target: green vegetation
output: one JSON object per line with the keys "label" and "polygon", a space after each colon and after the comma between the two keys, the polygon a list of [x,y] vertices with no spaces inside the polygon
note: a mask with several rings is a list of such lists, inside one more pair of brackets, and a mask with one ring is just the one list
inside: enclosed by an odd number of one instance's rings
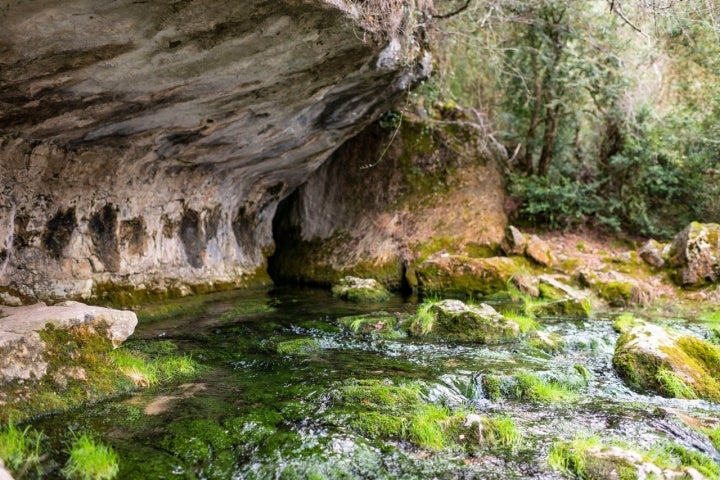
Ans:
{"label": "green vegetation", "polygon": [[482,418],[483,434],[484,443],[492,447],[496,447],[509,450],[514,451],[521,445],[522,438],[514,420],[508,416],[503,415],[495,417],[486,417]]}
{"label": "green vegetation", "polygon": [[536,319],[530,316],[525,315],[511,312],[502,314],[506,319],[517,324],[519,327],[521,333],[527,333],[535,331],[538,327],[538,323]]}
{"label": "green vegetation", "polygon": [[522,371],[510,376],[502,377],[490,375],[484,376],[482,382],[485,395],[491,400],[495,401],[504,398],[542,403],[558,403],[575,401],[578,397],[578,390],[587,385],[587,370],[580,365],[580,369],[576,367],[569,377],[563,379],[557,378],[549,378],[545,379],[534,373]]}
{"label": "green vegetation", "polygon": [[676,373],[666,368],[662,367],[657,370],[656,377],[662,389],[670,395],[668,396],[675,398],[694,399],[698,398],[696,393],[692,386],[687,385]]}
{"label": "green vegetation", "polygon": [[[443,118],[445,105],[452,102],[482,111],[483,125],[504,148],[509,168],[509,191],[517,208],[512,214],[520,221],[560,229],[583,225],[663,237],[671,236],[692,220],[719,221],[717,165],[720,107],[720,64],[713,59],[720,57],[716,6],[701,1],[669,2],[661,8],[635,2],[611,2],[610,10],[591,0],[545,0],[521,4],[496,0],[479,0],[441,24],[445,36],[438,53],[439,67],[433,80],[416,95],[425,97],[424,106],[431,105],[430,114]],[[651,81],[659,75],[663,82]]]}
{"label": "green vegetation", "polygon": [[312,338],[300,338],[298,339],[288,340],[277,343],[276,350],[277,354],[285,356],[299,356],[321,351],[321,346],[317,340]]}
{"label": "green vegetation", "polygon": [[410,332],[416,335],[424,336],[430,334],[433,330],[435,322],[435,316],[431,309],[435,304],[442,300],[437,297],[428,297],[419,305],[415,314],[410,320],[408,328]]}
{"label": "green vegetation", "polygon": [[116,477],[119,472],[119,460],[117,455],[113,449],[98,442],[89,434],[85,433],[74,439],[69,452],[69,458],[65,466],[62,470],[63,475],[70,480],[111,480]]}
{"label": "green vegetation", "polygon": [[613,324],[613,328],[617,333],[622,333],[634,326],[642,323],[642,320],[640,320],[630,313],[624,313],[617,317]]}
{"label": "green vegetation", "polygon": [[42,435],[29,426],[22,429],[17,426],[14,422],[10,421],[7,425],[0,430],[0,458],[4,461],[7,468],[20,477],[32,467],[37,467],[40,460],[40,456]]}
{"label": "green vegetation", "polygon": [[368,314],[338,318],[338,322],[357,334],[368,335],[389,340],[403,338],[406,336],[406,331],[399,329],[404,326],[399,321],[398,316],[389,314],[386,312],[379,311]]}

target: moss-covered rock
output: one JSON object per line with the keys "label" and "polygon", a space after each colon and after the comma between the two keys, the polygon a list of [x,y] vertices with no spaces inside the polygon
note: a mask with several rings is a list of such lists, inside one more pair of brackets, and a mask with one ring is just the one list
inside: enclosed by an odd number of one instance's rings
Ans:
{"label": "moss-covered rock", "polygon": [[535,316],[570,316],[588,318],[592,311],[592,303],[588,293],[576,289],[549,275],[544,275],[539,277],[539,284],[540,300],[532,302],[530,308]]}
{"label": "moss-covered rock", "polygon": [[320,344],[316,339],[310,338],[299,338],[301,339],[296,339],[279,342],[275,347],[275,350],[277,354],[285,356],[301,356],[310,354],[321,350],[322,348]]}
{"label": "moss-covered rock", "polygon": [[701,398],[716,401],[720,401],[720,351],[718,347],[696,337],[682,335],[642,321],[632,322],[624,322],[623,332],[618,340],[613,358],[613,366],[623,380],[633,389],[644,391],[649,390],[667,397],[690,398]]}
{"label": "moss-covered rock", "polygon": [[442,255],[431,258],[417,266],[416,273],[419,289],[423,294],[462,295],[486,295],[506,291],[510,280],[517,274],[523,273],[524,268],[521,260],[502,257],[480,258],[471,258],[463,256]]}
{"label": "moss-covered rock", "polygon": [[390,294],[380,283],[373,279],[366,279],[350,276],[346,276],[331,288],[333,295],[345,300],[355,302],[377,302],[389,300]]}
{"label": "moss-covered rock", "polygon": [[[420,328],[421,333],[456,341],[490,344],[507,342],[517,338],[521,332],[520,324],[504,316],[487,304],[469,305],[457,300],[444,300],[431,305],[428,310],[430,317],[427,323]],[[410,329],[415,333],[419,333],[419,329]]]}
{"label": "moss-covered rock", "polygon": [[679,285],[687,287],[701,286],[708,283],[716,283],[720,278],[720,224],[713,223],[705,224],[693,222],[674,237],[669,253],[669,265],[675,269],[674,279]]}

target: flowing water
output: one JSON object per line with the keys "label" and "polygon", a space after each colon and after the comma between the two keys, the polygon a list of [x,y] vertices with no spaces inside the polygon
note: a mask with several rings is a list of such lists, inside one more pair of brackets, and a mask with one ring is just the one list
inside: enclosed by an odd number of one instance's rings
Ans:
{"label": "flowing water", "polygon": [[[51,440],[55,453],[46,463],[47,478],[59,477],[72,432],[89,430],[120,454],[122,479],[238,478],[243,479],[347,478],[460,479],[563,478],[547,465],[547,454],[553,442],[584,432],[625,441],[642,449],[670,440],[720,460],[711,444],[680,421],[679,415],[705,420],[720,417],[720,406],[699,400],[678,400],[638,394],[626,388],[613,371],[611,359],[617,335],[610,318],[542,320],[540,330],[564,337],[565,347],[560,353],[546,353],[521,342],[491,347],[407,338],[385,339],[372,335],[357,335],[337,322],[340,317],[377,311],[413,312],[417,306],[412,299],[395,298],[383,304],[363,306],[339,301],[323,290],[279,289],[272,291],[243,291],[230,300],[225,296],[202,315],[139,325],[128,347],[173,344],[208,368],[191,382],[163,386],[34,422]],[[422,384],[425,400],[477,415],[506,415],[514,419],[523,439],[514,451],[482,450],[469,454],[457,449],[427,450],[400,439],[381,440],[365,437],[349,426],[347,411],[338,413],[333,394],[341,385],[373,378],[391,384],[413,381]],[[549,377],[568,376],[577,365],[584,365],[590,373],[577,401],[551,404],[505,399],[491,401],[484,391],[482,379],[488,375],[509,375],[525,369]],[[316,340],[314,348],[302,355],[278,354],[277,343],[302,337]],[[698,327],[690,322],[668,319],[664,323],[698,332]]]}

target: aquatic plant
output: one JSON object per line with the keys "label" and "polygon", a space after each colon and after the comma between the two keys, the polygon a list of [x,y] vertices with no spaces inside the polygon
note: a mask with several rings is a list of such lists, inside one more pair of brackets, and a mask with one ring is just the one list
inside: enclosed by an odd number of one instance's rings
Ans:
{"label": "aquatic plant", "polygon": [[577,398],[576,388],[568,383],[555,381],[546,381],[534,373],[526,372],[520,372],[514,375],[515,384],[514,387],[509,389],[511,396],[519,400],[527,400],[545,403],[549,403],[571,401]]}
{"label": "aquatic plant", "polygon": [[586,473],[587,451],[593,448],[597,448],[601,443],[599,438],[595,436],[583,435],[578,435],[571,441],[561,441],[553,444],[548,454],[548,463],[551,468],[558,470],[566,475],[579,478],[587,478]]}
{"label": "aquatic plant", "polygon": [[505,415],[494,417],[486,417],[482,418],[483,438],[484,443],[492,447],[496,447],[506,449],[513,451],[518,448],[521,443],[521,436],[514,420],[510,417]]}
{"label": "aquatic plant", "polygon": [[616,332],[620,333],[624,332],[633,326],[643,322],[632,314],[627,312],[618,316],[615,320],[613,324],[613,328]]}
{"label": "aquatic plant", "polygon": [[85,433],[75,438],[70,448],[68,461],[62,470],[62,474],[67,478],[71,480],[110,480],[116,477],[119,472],[119,460],[117,455],[113,449],[96,441],[90,434]]}
{"label": "aquatic plant", "polygon": [[409,323],[409,331],[414,334],[419,335],[427,335],[432,332],[435,321],[435,315],[431,312],[431,308],[441,300],[437,297],[429,297],[424,299],[422,303],[418,307],[416,312],[411,319]]}
{"label": "aquatic plant", "polygon": [[7,425],[0,430],[0,457],[5,463],[8,468],[16,474],[21,474],[39,463],[40,457],[42,434],[28,426],[22,429],[17,426],[12,420]]}
{"label": "aquatic plant", "polygon": [[662,367],[657,370],[656,379],[662,388],[671,398],[694,399],[698,398],[696,393],[693,387],[684,382],[680,376],[668,368]]}
{"label": "aquatic plant", "polygon": [[512,312],[507,312],[502,315],[508,320],[513,322],[517,324],[519,328],[521,333],[526,333],[537,330],[538,326],[537,320],[533,317],[526,315],[516,313]]}
{"label": "aquatic plant", "polygon": [[317,340],[312,338],[301,338],[279,342],[276,346],[275,350],[277,354],[285,356],[295,356],[306,355],[310,353],[316,352],[321,350],[321,346]]}

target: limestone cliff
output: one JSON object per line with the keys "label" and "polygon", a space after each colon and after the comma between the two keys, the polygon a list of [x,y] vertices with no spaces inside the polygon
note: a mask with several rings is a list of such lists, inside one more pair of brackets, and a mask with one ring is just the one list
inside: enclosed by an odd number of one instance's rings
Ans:
{"label": "limestone cliff", "polygon": [[187,290],[194,285],[241,284],[263,278],[266,258],[274,248],[271,224],[278,202],[297,188],[339,145],[378,117],[413,81],[427,73],[429,59],[420,46],[422,13],[415,1],[271,0],[161,0],[155,1],[29,0],[21,2],[0,1],[0,289],[17,295],[44,298],[87,297],[109,285],[152,290]]}

